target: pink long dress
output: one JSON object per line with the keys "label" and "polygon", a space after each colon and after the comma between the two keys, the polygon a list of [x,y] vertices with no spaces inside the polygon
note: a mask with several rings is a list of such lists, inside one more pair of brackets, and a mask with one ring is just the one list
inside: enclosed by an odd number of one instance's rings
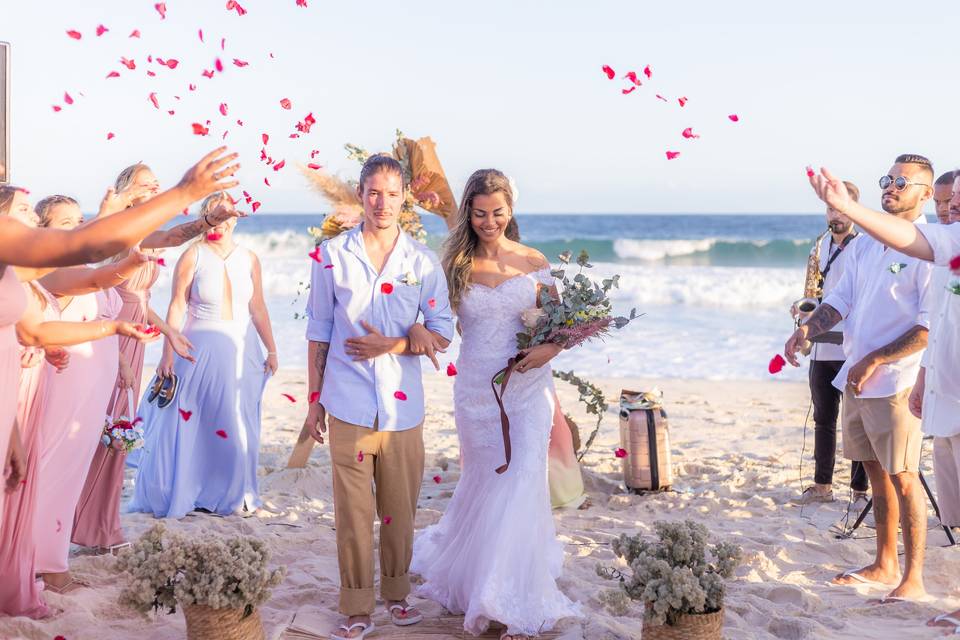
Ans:
{"label": "pink long dress", "polygon": [[[41,423],[40,491],[34,523],[34,534],[37,547],[37,571],[41,573],[61,573],[67,571],[71,530],[76,506],[94,453],[100,442],[107,406],[114,389],[118,370],[118,340],[115,335],[107,338],[70,347],[70,366],[61,373],[51,377],[48,389],[51,399],[44,411]],[[113,289],[74,297],[61,311],[62,320],[85,321],[117,317],[122,303]]]}
{"label": "pink long dress", "polygon": [[[39,486],[38,479],[38,462],[40,454],[40,423],[48,397],[47,390],[50,376],[55,375],[55,369],[44,361],[36,366],[20,369],[20,375],[17,417],[27,461],[27,476],[22,486],[9,496],[1,516],[3,534],[0,538],[0,614],[38,618],[48,615],[49,611],[41,596],[42,583],[36,579],[36,547],[33,535],[33,527]],[[54,299],[35,283],[36,293],[28,291],[27,296],[40,295],[44,297],[43,320],[48,321],[59,319],[59,310]]]}
{"label": "pink long dress", "polygon": [[[26,307],[26,299],[23,289],[11,266],[0,266],[3,270],[0,280],[0,476],[5,465],[8,448],[17,410],[17,401],[20,366],[20,353],[15,330],[15,324],[21,317]],[[6,493],[0,485],[0,513],[4,507]],[[3,536],[3,525],[0,521],[0,536]],[[5,483],[6,478],[0,478]]]}
{"label": "pink long dress", "polygon": [[[123,484],[126,454],[100,446],[96,450],[76,510],[73,527],[72,543],[90,547],[109,547],[126,541],[121,526],[119,510]],[[123,303],[118,318],[127,321],[147,324],[150,289],[158,278],[158,265],[152,261],[143,265],[136,273],[115,289]],[[128,393],[120,392],[113,395],[107,413],[114,419],[124,415],[131,419],[136,415],[140,395],[145,345],[139,341],[128,337],[119,337],[120,354],[130,366],[134,374],[133,407],[128,407]]]}
{"label": "pink long dress", "polygon": [[586,499],[580,466],[573,445],[573,439],[566,419],[560,407],[559,398],[555,395],[554,413],[548,452],[548,479],[552,508],[578,508]]}

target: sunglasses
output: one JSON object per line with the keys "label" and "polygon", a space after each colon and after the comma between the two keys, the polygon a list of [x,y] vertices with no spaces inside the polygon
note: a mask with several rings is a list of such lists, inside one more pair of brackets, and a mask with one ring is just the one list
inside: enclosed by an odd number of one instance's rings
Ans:
{"label": "sunglasses", "polygon": [[894,178],[888,174],[879,179],[879,187],[884,190],[893,185],[897,191],[904,191],[908,185],[931,186],[927,184],[908,181],[905,177],[901,176]]}

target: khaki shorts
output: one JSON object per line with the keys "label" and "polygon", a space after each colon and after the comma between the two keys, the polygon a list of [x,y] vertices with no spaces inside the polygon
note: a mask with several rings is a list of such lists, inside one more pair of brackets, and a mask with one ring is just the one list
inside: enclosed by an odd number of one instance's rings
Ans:
{"label": "khaki shorts", "polygon": [[909,412],[908,400],[911,389],[907,389],[893,396],[878,398],[856,398],[848,387],[843,394],[842,424],[843,452],[845,458],[855,461],[878,461],[886,473],[892,475],[906,471],[919,472],[922,438],[921,421]]}

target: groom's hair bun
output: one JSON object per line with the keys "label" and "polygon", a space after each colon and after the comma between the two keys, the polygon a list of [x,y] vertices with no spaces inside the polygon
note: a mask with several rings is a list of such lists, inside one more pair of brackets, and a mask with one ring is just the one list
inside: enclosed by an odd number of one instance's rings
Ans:
{"label": "groom's hair bun", "polygon": [[362,166],[359,182],[361,191],[365,186],[365,182],[371,176],[383,172],[395,174],[399,176],[403,182],[403,170],[401,165],[398,161],[388,154],[384,153],[380,153],[369,156]]}

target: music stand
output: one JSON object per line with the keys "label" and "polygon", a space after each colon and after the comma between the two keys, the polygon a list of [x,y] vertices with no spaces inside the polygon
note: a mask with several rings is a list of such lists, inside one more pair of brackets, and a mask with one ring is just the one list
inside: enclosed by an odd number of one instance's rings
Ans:
{"label": "music stand", "polygon": [[[918,471],[920,481],[923,487],[937,518],[940,523],[951,546],[955,546],[957,542],[950,527],[942,523],[939,507],[933,494],[922,472]],[[849,530],[842,535],[846,538],[851,537],[853,533],[862,523],[865,518],[871,510],[873,505],[873,499],[871,497]],[[931,435],[923,439],[932,439]]]}

